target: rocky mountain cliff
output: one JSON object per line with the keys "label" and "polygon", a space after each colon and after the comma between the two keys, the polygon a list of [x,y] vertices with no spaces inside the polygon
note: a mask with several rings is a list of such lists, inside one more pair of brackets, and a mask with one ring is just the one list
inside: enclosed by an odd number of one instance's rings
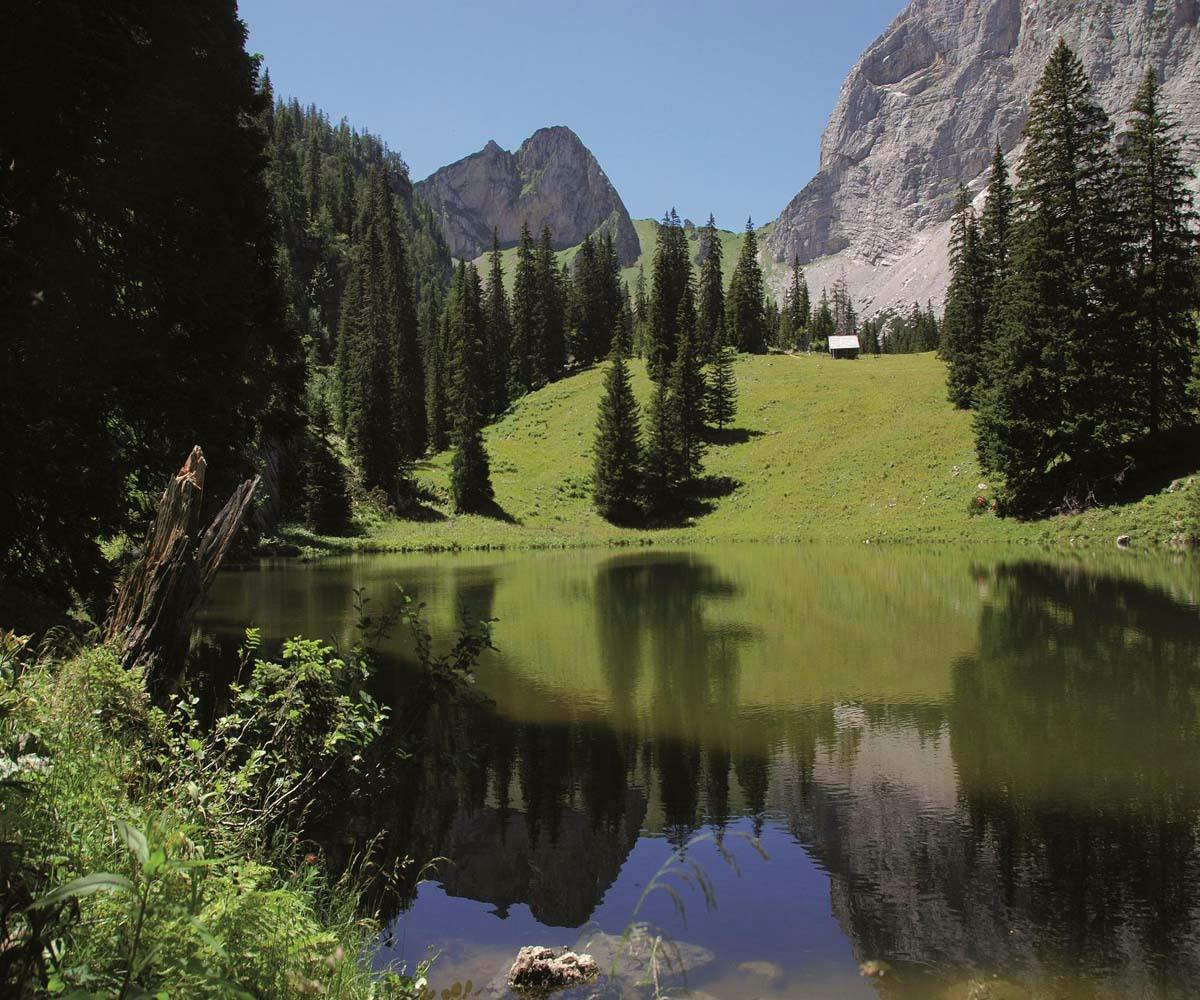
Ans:
{"label": "rocky mountain cliff", "polygon": [[842,269],[865,314],[912,301],[940,300],[946,288],[948,223],[960,181],[978,195],[984,187],[991,152],[998,139],[1008,153],[1018,153],[1028,100],[1060,35],[1080,54],[1101,100],[1118,127],[1122,126],[1147,66],[1154,66],[1164,83],[1164,99],[1191,138],[1192,160],[1200,160],[1200,0],[914,0],[861,58],[848,77],[822,139],[819,172],[784,210],[767,240],[767,250],[776,260],[809,262],[809,286],[829,285]]}
{"label": "rocky mountain cliff", "polygon": [[612,234],[622,267],[632,264],[640,253],[639,239],[623,202],[593,155],[571,129],[560,126],[541,129],[525,140],[515,154],[504,150],[493,140],[480,151],[443,168],[416,185],[417,193],[430,205],[440,222],[453,256],[471,260],[491,247],[493,226],[498,230],[501,248],[516,245],[523,223],[527,221],[536,239],[545,224],[551,226],[556,250],[573,246],[601,228]]}

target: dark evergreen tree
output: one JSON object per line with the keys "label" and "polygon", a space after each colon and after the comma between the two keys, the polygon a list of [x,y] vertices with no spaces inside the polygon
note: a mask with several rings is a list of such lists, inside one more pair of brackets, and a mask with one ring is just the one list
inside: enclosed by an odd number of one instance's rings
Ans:
{"label": "dark evergreen tree", "polygon": [[650,318],[650,305],[647,293],[643,266],[639,263],[633,303],[634,328],[633,337],[633,354],[638,357],[644,357],[649,340]]}
{"label": "dark evergreen tree", "polygon": [[630,523],[636,518],[641,490],[641,445],[638,409],[626,361],[620,348],[614,343],[611,365],[607,374],[597,422],[597,433],[594,448],[593,499],[600,516],[616,523]]}
{"label": "dark evergreen tree", "polygon": [[780,350],[784,333],[784,313],[780,309],[774,297],[769,293],[764,297],[763,309],[764,323],[768,339],[768,345]]}
{"label": "dark evergreen tree", "polygon": [[947,363],[948,397],[958,408],[967,409],[972,407],[980,370],[984,363],[985,335],[985,321],[988,309],[987,290],[988,284],[987,263],[978,226],[965,186],[960,193],[950,239],[950,255],[951,277],[944,304],[943,336],[941,354]]}
{"label": "dark evergreen tree", "polygon": [[635,323],[632,302],[627,285],[622,282],[621,291],[621,307],[614,336],[614,348],[627,358],[631,355],[633,348]]}
{"label": "dark evergreen tree", "polygon": [[1132,249],[1134,335],[1126,340],[1126,362],[1135,373],[1137,406],[1152,434],[1193,418],[1188,401],[1188,385],[1197,344],[1195,312],[1198,308],[1195,215],[1189,183],[1195,175],[1185,163],[1182,142],[1174,117],[1160,106],[1160,87],[1154,71],[1149,70],[1137,95],[1120,155],[1124,209],[1123,226]]}
{"label": "dark evergreen tree", "polygon": [[737,264],[733,273],[726,303],[726,314],[731,342],[741,351],[748,353],[764,353],[767,347],[767,332],[764,308],[764,283],[758,259],[757,240],[752,221],[747,219],[746,229]]}
{"label": "dark evergreen tree", "polygon": [[568,289],[564,277],[559,268],[553,249],[553,235],[547,225],[542,232],[535,256],[538,298],[541,304],[540,315],[542,320],[537,344],[538,384],[543,384],[560,377],[566,358],[566,326]]}
{"label": "dark evergreen tree", "polygon": [[541,332],[543,328],[543,305],[540,289],[536,250],[528,225],[524,223],[518,245],[512,307],[512,340],[510,354],[509,396],[514,399],[530,391],[540,383],[541,365]]}
{"label": "dark evergreen tree", "polygon": [[455,433],[455,447],[451,469],[451,490],[454,507],[457,513],[487,513],[494,503],[494,495],[490,477],[490,465],[482,434],[482,421],[477,409],[476,401],[465,395],[461,398]]}
{"label": "dark evergreen tree", "polygon": [[104,593],[107,583],[97,539],[125,532],[139,537],[164,478],[198,442],[208,458],[208,494],[224,497],[233,483],[254,472],[260,448],[303,431],[304,350],[287,320],[276,271],[275,232],[266,185],[267,103],[235,4],[79,4],[48,0],[5,8],[0,86],[0,360],[0,581],[28,582],[42,592]]}
{"label": "dark evergreen tree", "polygon": [[975,371],[976,384],[972,391],[972,406],[985,388],[992,366],[988,357],[998,339],[1009,269],[1013,207],[1013,194],[1009,180],[1007,162],[998,142],[991,166],[986,202],[978,228],[979,254],[982,260],[983,329],[978,362]]}
{"label": "dark evergreen tree", "polygon": [[623,304],[619,273],[619,263],[611,237],[604,232],[598,238],[587,237],[580,246],[574,261],[575,269],[573,283],[574,291],[576,336],[573,345],[576,362],[583,365],[590,365],[608,353]]}
{"label": "dark evergreen tree", "polygon": [[446,347],[449,336],[449,315],[443,312],[439,318],[427,346],[426,359],[426,408],[429,445],[434,452],[444,451],[450,444],[450,424],[447,389],[449,378],[446,359]]}
{"label": "dark evergreen tree", "polygon": [[836,332],[828,295],[826,289],[822,288],[820,299],[810,324],[811,345],[819,350],[827,349],[829,337]]}
{"label": "dark evergreen tree", "polygon": [[781,348],[787,350],[807,350],[809,341],[810,301],[807,283],[797,254],[793,259],[791,278],[784,309],[781,318]]}
{"label": "dark evergreen tree", "polygon": [[489,264],[489,276],[483,306],[486,337],[484,347],[488,377],[488,414],[494,416],[503,412],[508,402],[509,349],[512,339],[512,327],[507,294],[503,282],[503,270],[497,232],[494,227],[492,248]]}
{"label": "dark evergreen tree", "polygon": [[731,347],[725,346],[718,353],[708,383],[707,417],[710,423],[721,430],[731,423],[736,415],[737,391],[734,371],[735,353]]}
{"label": "dark evergreen tree", "polygon": [[834,334],[840,336],[851,336],[856,334],[858,327],[856,314],[844,271],[835,282],[829,302]]}
{"label": "dark evergreen tree", "polygon": [[978,397],[977,444],[983,465],[1004,477],[1003,503],[1013,512],[1028,513],[1085,502],[1102,479],[1120,473],[1136,423],[1136,394],[1128,365],[1121,303],[1127,299],[1126,257],[1117,201],[1117,170],[1111,150],[1109,118],[1095,101],[1080,61],[1064,42],[1059,41],[1031,102],[1018,188],[1009,280],[1005,284],[1001,324],[989,354],[988,375]]}
{"label": "dark evergreen tree", "polygon": [[661,517],[677,507],[678,491],[685,478],[678,444],[683,434],[678,422],[678,409],[672,403],[665,377],[656,383],[647,414],[647,427],[643,483],[645,506],[651,517]]}
{"label": "dark evergreen tree", "polygon": [[675,449],[678,458],[681,481],[686,482],[698,476],[701,472],[704,449],[704,434],[708,390],[695,339],[695,314],[690,292],[680,304],[679,335],[676,357],[672,367],[669,383],[669,404],[674,412],[671,422],[677,434]]}
{"label": "dark evergreen tree", "polygon": [[302,495],[301,514],[307,526],[321,534],[339,534],[349,529],[351,516],[346,470],[337,455],[330,438],[332,426],[323,392],[318,392],[314,401],[308,408],[312,415],[305,435],[302,459]]}
{"label": "dark evergreen tree", "polygon": [[681,303],[691,283],[691,264],[686,235],[677,214],[672,208],[659,225],[652,274],[652,289],[650,334],[647,352],[648,368],[651,378],[657,381],[665,381],[669,376],[672,363],[676,355],[679,336],[678,323]]}
{"label": "dark evergreen tree", "polygon": [[701,231],[701,260],[697,293],[697,342],[702,359],[706,361],[715,358],[725,341],[725,308],[722,263],[722,248],[714,217],[710,214],[708,222]]}

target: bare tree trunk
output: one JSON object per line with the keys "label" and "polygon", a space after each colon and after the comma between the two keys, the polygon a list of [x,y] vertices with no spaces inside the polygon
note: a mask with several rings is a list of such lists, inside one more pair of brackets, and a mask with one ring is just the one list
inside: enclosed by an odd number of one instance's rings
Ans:
{"label": "bare tree trunk", "polygon": [[118,644],[122,661],[127,668],[144,667],[148,672],[179,661],[186,649],[194,613],[208,589],[245,516],[259,479],[244,481],[202,534],[199,529],[206,465],[201,449],[196,445],[181,468],[168,482],[154,520],[147,534],[139,560],[120,586],[107,637]]}

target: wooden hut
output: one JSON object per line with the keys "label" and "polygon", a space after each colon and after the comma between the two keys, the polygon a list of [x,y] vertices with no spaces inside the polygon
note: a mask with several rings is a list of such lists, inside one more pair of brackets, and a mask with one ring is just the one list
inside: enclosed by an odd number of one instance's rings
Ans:
{"label": "wooden hut", "polygon": [[829,353],[833,359],[856,359],[859,355],[861,349],[859,339],[856,335],[829,336]]}

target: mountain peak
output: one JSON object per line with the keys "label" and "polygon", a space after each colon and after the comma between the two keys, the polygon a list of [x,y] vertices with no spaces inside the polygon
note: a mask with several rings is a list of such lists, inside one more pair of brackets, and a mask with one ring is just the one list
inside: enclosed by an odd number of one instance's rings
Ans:
{"label": "mountain peak", "polygon": [[601,229],[611,233],[622,265],[631,264],[640,254],[639,240],[624,204],[597,161],[573,130],[558,124],[540,129],[523,142],[515,154],[504,150],[492,139],[480,151],[439,170],[415,186],[417,191],[439,218],[452,255],[461,259],[474,259],[490,247],[494,226],[502,247],[516,245],[524,222],[536,234],[549,225],[556,250],[572,246]]}

